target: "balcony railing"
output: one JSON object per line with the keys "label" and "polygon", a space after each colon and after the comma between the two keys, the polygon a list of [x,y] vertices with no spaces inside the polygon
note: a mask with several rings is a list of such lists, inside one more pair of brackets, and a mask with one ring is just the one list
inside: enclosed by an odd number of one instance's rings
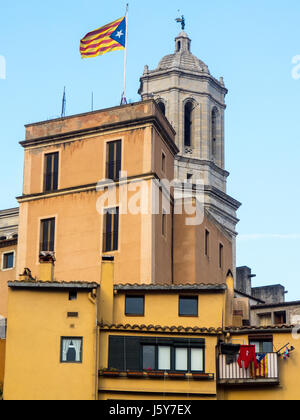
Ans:
{"label": "balcony railing", "polygon": [[226,361],[226,355],[220,355],[219,360],[219,374],[218,383],[225,385],[245,385],[250,384],[254,385],[265,384],[270,384],[279,385],[278,353],[267,353],[265,358],[260,364],[259,368],[255,369],[252,363],[248,369],[240,368],[237,362],[239,356],[237,354],[235,363],[227,364]]}

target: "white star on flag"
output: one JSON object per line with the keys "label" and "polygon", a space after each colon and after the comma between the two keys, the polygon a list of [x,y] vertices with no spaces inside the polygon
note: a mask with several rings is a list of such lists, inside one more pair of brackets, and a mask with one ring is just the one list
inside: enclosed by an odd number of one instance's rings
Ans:
{"label": "white star on flag", "polygon": [[121,30],[117,32],[116,37],[120,38],[122,38],[120,37],[124,35],[122,30]]}

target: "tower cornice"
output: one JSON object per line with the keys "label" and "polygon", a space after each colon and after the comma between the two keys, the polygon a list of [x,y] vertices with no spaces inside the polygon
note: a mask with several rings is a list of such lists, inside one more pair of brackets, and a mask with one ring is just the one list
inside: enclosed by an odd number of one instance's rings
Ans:
{"label": "tower cornice", "polygon": [[[174,67],[167,70],[162,69],[149,71],[143,74],[140,78],[140,82],[148,81],[149,79],[162,78],[162,76],[167,77],[176,75],[179,77],[185,76],[185,77],[199,81],[199,80],[205,80],[213,84],[216,88],[220,90],[222,94],[227,95],[229,90],[219,81],[211,75],[211,74],[199,71],[183,69],[178,67]],[[138,92],[140,93],[141,88]]]}

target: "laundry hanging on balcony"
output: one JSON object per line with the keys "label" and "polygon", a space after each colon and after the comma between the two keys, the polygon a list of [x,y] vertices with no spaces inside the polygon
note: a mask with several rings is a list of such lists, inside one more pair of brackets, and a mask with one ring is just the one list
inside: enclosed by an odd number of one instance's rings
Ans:
{"label": "laundry hanging on balcony", "polygon": [[239,355],[240,349],[240,345],[222,343],[221,346],[221,353],[225,355],[226,357],[226,364],[229,365],[236,362],[237,358],[238,353]]}
{"label": "laundry hanging on balcony", "polygon": [[268,355],[266,354],[258,354],[257,353],[256,358],[258,365],[255,369],[254,362],[251,362],[249,369],[250,376],[253,378],[266,378],[268,375]]}
{"label": "laundry hanging on balcony", "polygon": [[242,345],[240,349],[240,354],[237,363],[242,370],[244,362],[244,369],[248,369],[251,363],[253,362],[255,368],[259,367],[258,366],[258,363],[256,358],[256,354],[255,349],[256,351],[255,345],[251,345],[247,346]]}

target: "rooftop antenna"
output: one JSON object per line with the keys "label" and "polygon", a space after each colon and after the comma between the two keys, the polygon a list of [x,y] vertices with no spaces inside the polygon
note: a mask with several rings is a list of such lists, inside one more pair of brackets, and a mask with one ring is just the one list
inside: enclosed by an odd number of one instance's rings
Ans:
{"label": "rooftop antenna", "polygon": [[66,109],[66,93],[65,88],[64,86],[64,90],[62,102],[62,107],[61,118],[64,118],[65,117]]}
{"label": "rooftop antenna", "polygon": [[[174,20],[178,23],[181,23],[182,30],[184,31],[185,29],[185,24],[186,26],[185,19],[184,15],[182,15],[182,16]],[[178,10],[178,13],[180,13],[180,10]]]}

